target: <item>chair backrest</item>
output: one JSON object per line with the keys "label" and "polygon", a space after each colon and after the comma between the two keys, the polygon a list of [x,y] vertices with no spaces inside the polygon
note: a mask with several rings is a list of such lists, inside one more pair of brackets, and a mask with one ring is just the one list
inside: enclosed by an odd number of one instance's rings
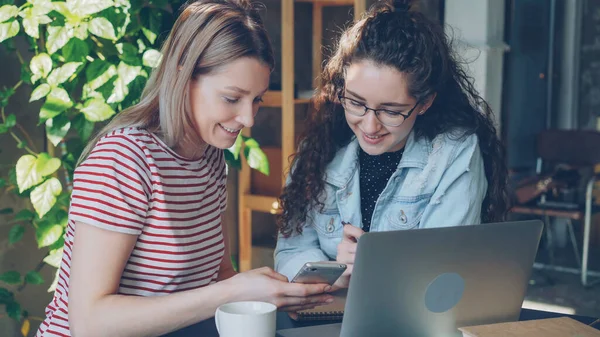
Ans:
{"label": "chair backrest", "polygon": [[543,161],[555,163],[559,163],[580,166],[593,166],[600,163],[600,132],[585,130],[547,130],[540,133],[537,138],[537,147],[538,155]]}

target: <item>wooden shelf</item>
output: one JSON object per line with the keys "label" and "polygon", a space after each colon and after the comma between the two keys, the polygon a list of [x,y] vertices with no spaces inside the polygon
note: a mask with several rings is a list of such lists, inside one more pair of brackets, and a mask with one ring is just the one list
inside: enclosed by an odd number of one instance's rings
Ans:
{"label": "wooden shelf", "polygon": [[[262,107],[282,107],[282,91],[268,91],[263,97],[263,102],[259,105]],[[298,98],[293,100],[295,104],[306,104],[310,103],[311,99],[309,98]]]}
{"label": "wooden shelf", "polygon": [[279,206],[279,202],[277,197],[261,195],[246,194],[244,195],[245,201],[245,206],[249,209],[256,211],[266,212],[264,213],[278,214],[280,213]]}
{"label": "wooden shelf", "polygon": [[[314,89],[319,86],[317,79],[322,71],[323,15],[323,8],[330,6],[353,6],[354,11],[353,16],[355,20],[363,15],[366,10],[366,0],[280,0],[281,6],[281,77],[280,90],[270,90],[263,97],[262,107],[281,108],[281,143],[279,148],[262,148],[269,160],[271,173],[268,177],[252,171],[246,162],[242,160],[242,168],[239,173],[238,188],[238,206],[239,222],[238,226],[239,266],[239,271],[246,271],[264,264],[264,259],[259,259],[258,255],[271,258],[273,254],[269,249],[253,244],[252,215],[253,211],[275,214],[280,214],[278,197],[285,182],[285,173],[288,168],[290,156],[295,152],[297,144],[296,134],[303,129],[303,123],[296,123],[296,104],[310,104],[313,92],[308,93],[304,92],[295,93],[294,42],[294,8],[296,3],[312,3],[312,76]],[[251,136],[251,130],[247,128],[242,131],[244,136]],[[253,248],[257,252],[253,255]]]}
{"label": "wooden shelf", "polygon": [[319,4],[325,6],[351,6],[355,4],[355,0],[295,0],[295,2],[302,3],[312,3]]}

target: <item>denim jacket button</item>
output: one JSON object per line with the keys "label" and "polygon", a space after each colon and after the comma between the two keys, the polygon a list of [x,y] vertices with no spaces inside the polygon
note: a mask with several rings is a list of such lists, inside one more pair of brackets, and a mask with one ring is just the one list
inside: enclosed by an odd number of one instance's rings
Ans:
{"label": "denim jacket button", "polygon": [[407,221],[407,217],[403,211],[404,210],[401,210],[400,221],[405,224]]}
{"label": "denim jacket button", "polygon": [[333,222],[336,220],[334,219],[336,218],[332,217],[329,224],[327,225],[326,229],[328,233],[332,233],[334,231],[334,227]]}

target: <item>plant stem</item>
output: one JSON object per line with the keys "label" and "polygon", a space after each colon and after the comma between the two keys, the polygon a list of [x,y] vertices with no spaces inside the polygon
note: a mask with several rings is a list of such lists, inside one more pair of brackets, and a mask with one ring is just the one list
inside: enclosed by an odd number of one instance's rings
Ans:
{"label": "plant stem", "polygon": [[18,51],[20,50],[16,50],[16,54],[18,58],[20,63],[23,64],[24,64],[24,60],[20,52]]}
{"label": "plant stem", "polygon": [[[38,263],[34,270],[35,272],[39,272],[46,264],[43,260]],[[17,288],[17,291],[20,292],[26,287],[27,283],[28,282],[25,282]]]}
{"label": "plant stem", "polygon": [[21,79],[19,82],[14,85],[16,86],[13,86],[13,90],[15,90],[15,91],[22,85],[23,81]]}
{"label": "plant stem", "polygon": [[16,125],[15,125],[24,136],[26,139],[29,145],[33,148],[33,152],[37,153],[39,152],[29,134],[21,125],[17,123]]}
{"label": "plant stem", "polygon": [[[11,131],[10,133],[13,138],[14,138],[17,143],[18,144],[22,143],[22,141],[15,133]],[[36,156],[37,156],[36,152],[32,151],[26,144],[24,148],[29,154]]]}

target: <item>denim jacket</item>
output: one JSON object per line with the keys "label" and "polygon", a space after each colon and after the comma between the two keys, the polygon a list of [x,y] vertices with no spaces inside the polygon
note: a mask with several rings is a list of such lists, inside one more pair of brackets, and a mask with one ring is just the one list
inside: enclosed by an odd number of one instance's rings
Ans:
{"label": "denim jacket", "polygon": [[[461,137],[451,133],[439,135],[431,141],[422,137],[416,139],[414,132],[409,135],[401,160],[375,204],[370,228],[371,232],[477,224],[481,223],[481,206],[487,190],[488,183],[485,175],[483,162],[476,135]],[[279,235],[275,253],[275,269],[291,280],[305,262],[336,260],[337,246],[341,242],[343,231],[342,220],[361,228],[361,204],[359,184],[358,140],[354,138],[348,145],[340,149],[325,171],[324,209],[314,208],[308,211],[302,234],[295,233],[287,238]]]}

